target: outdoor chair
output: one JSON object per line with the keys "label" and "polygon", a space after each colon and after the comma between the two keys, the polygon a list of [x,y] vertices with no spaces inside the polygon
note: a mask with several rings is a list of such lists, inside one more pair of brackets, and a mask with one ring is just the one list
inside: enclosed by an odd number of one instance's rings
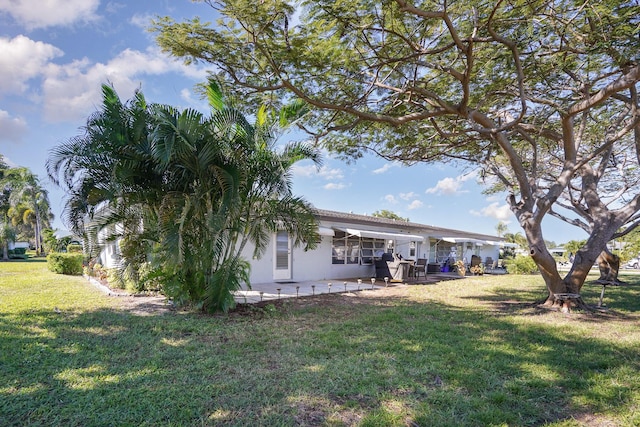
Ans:
{"label": "outdoor chair", "polygon": [[423,275],[426,279],[426,271],[427,259],[422,258],[418,258],[418,259],[416,263],[413,267],[414,278],[419,278],[421,271]]}
{"label": "outdoor chair", "polygon": [[481,259],[480,257],[476,255],[472,255],[471,258],[471,262],[470,267],[474,267],[480,265],[481,263]]}

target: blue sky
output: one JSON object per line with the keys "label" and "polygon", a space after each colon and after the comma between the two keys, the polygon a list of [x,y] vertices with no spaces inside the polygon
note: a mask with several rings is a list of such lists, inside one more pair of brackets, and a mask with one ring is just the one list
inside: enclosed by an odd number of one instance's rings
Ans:
{"label": "blue sky", "polygon": [[[205,111],[205,104],[192,91],[195,84],[204,80],[207,72],[205,66],[187,66],[162,54],[146,29],[151,17],[168,15],[178,20],[199,16],[204,20],[215,21],[212,11],[206,4],[182,0],[151,0],[124,2],[93,0],[49,0],[43,3],[32,0],[0,0],[0,139],[0,152],[12,165],[28,167],[41,178],[50,195],[57,229],[66,229],[60,219],[64,201],[64,193],[48,182],[44,165],[50,148],[80,133],[79,129],[100,102],[100,84],[112,82],[122,99],[130,99],[135,89],[141,88],[148,101],[166,103],[181,107],[193,107]],[[495,226],[500,221],[507,223],[510,232],[522,231],[504,201],[504,196],[484,196],[473,171],[453,168],[447,165],[417,165],[409,167],[370,156],[348,165],[325,154],[324,165],[319,171],[310,164],[300,163],[294,168],[294,191],[319,208],[364,214],[386,209],[419,223],[495,235]],[[559,243],[587,237],[584,232],[549,217],[544,223],[545,238]],[[300,135],[284,137],[300,139]]]}

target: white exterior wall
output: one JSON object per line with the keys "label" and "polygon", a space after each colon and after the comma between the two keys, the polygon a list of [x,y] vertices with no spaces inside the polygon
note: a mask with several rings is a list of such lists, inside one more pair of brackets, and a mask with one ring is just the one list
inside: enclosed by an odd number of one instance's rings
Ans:
{"label": "white exterior wall", "polygon": [[[281,281],[286,282],[324,281],[362,278],[365,283],[375,275],[375,265],[345,264],[332,264],[333,236],[321,236],[321,241],[316,249],[305,252],[303,246],[291,248],[291,278]],[[424,240],[419,242],[418,237],[400,236],[393,238],[395,252],[401,254],[403,258],[410,259],[426,258],[432,262],[431,258],[436,254],[429,241],[429,235],[411,231],[401,224],[372,224],[352,222],[348,219],[322,220],[319,227],[326,229],[346,230],[348,228],[365,232],[381,233],[423,235]],[[251,284],[278,282],[274,279],[276,242],[274,234],[261,259],[253,259],[253,245],[248,242],[241,256],[251,264],[250,279]],[[465,259],[470,262],[472,253],[479,255],[484,263],[487,257],[491,257],[496,261],[499,257],[499,244],[493,245],[485,243],[481,246],[470,242],[460,242],[454,245],[458,250],[456,259]],[[104,245],[101,255],[101,262],[107,269],[119,266],[120,254],[117,242],[105,242],[109,233],[103,229],[98,235],[98,240]],[[415,255],[410,253],[411,241],[415,242]],[[388,242],[389,238],[377,237]],[[439,236],[432,239],[440,240]]]}
{"label": "white exterior wall", "polygon": [[[321,241],[316,249],[305,252],[303,246],[292,248],[291,265],[291,279],[286,281],[299,282],[303,281],[344,279],[361,277],[366,280],[376,274],[374,265],[364,265],[352,264],[340,265],[332,264],[332,246],[333,236],[321,236]],[[251,283],[274,283],[274,242],[273,238],[262,259],[251,259],[253,248],[249,243],[243,252],[243,256],[251,262],[251,272],[250,279]]]}
{"label": "white exterior wall", "polygon": [[[481,249],[479,255],[484,264],[487,257],[491,257],[493,261],[498,261],[499,257],[499,246],[495,245],[484,245]],[[491,265],[485,265],[486,268],[491,267]]]}
{"label": "white exterior wall", "polygon": [[30,246],[28,242],[19,241],[17,242],[8,242],[8,249],[11,250],[18,248],[22,248],[29,249]]}
{"label": "white exterior wall", "polygon": [[97,235],[98,242],[102,247],[100,254],[100,263],[106,268],[115,268],[119,266],[120,258],[120,253],[118,245],[118,241],[107,241],[108,236],[112,234],[106,229],[103,229],[98,232],[98,237]]}

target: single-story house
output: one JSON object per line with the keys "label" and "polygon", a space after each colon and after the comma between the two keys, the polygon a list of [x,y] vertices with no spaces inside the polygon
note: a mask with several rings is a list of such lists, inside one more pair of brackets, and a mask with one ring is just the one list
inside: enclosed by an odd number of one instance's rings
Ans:
{"label": "single-story house", "polygon": [[18,241],[16,242],[8,242],[8,248],[9,250],[20,249],[30,249],[31,246],[29,242],[22,241]]}
{"label": "single-story house", "polygon": [[[315,250],[304,251],[302,247],[293,248],[287,231],[274,232],[270,245],[261,259],[252,259],[253,248],[247,245],[243,255],[251,264],[251,283],[297,282],[319,280],[357,278],[367,278],[376,276],[375,259],[381,257],[383,253],[398,254],[407,260],[427,259],[429,272],[436,272],[460,259],[470,264],[472,255],[476,255],[488,266],[499,258],[499,250],[506,244],[500,237],[383,218],[317,209],[321,241]],[[116,267],[119,259],[118,243],[111,243],[104,246],[101,255],[102,264],[107,267]]]}

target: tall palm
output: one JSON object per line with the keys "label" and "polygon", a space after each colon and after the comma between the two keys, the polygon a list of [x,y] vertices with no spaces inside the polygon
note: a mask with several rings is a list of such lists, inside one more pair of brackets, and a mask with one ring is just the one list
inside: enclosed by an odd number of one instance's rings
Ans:
{"label": "tall palm", "polygon": [[[83,134],[73,138],[53,149],[47,162],[48,173],[53,182],[67,189],[67,198],[63,219],[73,232],[83,237],[90,256],[98,255],[99,249],[96,239],[98,229],[115,230],[111,238],[116,238],[124,232],[132,236],[140,229],[141,207],[152,208],[161,190],[161,177],[155,172],[147,141],[150,123],[149,109],[143,94],[137,91],[129,102],[122,102],[113,88],[108,85],[102,85],[103,100],[100,109],[87,119]],[[115,223],[124,226],[116,228]]]}
{"label": "tall palm", "polygon": [[37,254],[42,255],[43,251],[42,246],[42,231],[44,226],[48,226],[49,220],[51,216],[48,193],[42,186],[39,181],[38,177],[26,168],[13,168],[6,171],[4,180],[11,186],[11,194],[9,198],[9,205],[16,207],[23,203],[32,213],[34,224],[34,237],[36,250]]}
{"label": "tall palm", "polygon": [[[47,165],[50,178],[67,188],[69,195],[64,216],[75,232],[85,234],[88,222],[95,224],[93,230],[118,223],[126,238],[123,243],[125,259],[146,259],[149,254],[165,279],[165,290],[171,297],[201,303],[206,310],[227,310],[233,303],[232,291],[249,281],[249,264],[239,256],[247,241],[256,244],[256,254],[263,253],[270,232],[280,226],[290,231],[297,244],[304,242],[313,247],[318,238],[316,221],[310,204],[291,195],[290,169],[294,162],[303,158],[319,161],[318,153],[304,144],[292,144],[280,153],[274,153],[273,143],[278,116],[261,111],[255,124],[250,124],[241,112],[224,104],[221,90],[214,82],[207,89],[212,110],[210,116],[191,109],[181,111],[170,106],[147,105],[141,92],[124,104],[111,87],[103,86],[103,103],[100,110],[87,121],[84,134],[54,149]],[[281,123],[285,124],[303,109],[299,106],[281,114]]]}
{"label": "tall palm", "polygon": [[8,215],[8,211],[11,207],[9,203],[9,197],[11,193],[11,188],[5,178],[6,171],[9,169],[8,165],[4,162],[4,158],[0,153],[0,230],[2,230],[2,235],[7,234],[6,236],[0,239],[1,241],[3,254],[2,255],[3,260],[8,260],[8,234],[5,231],[10,224]]}
{"label": "tall palm", "polygon": [[312,147],[302,144],[290,144],[279,154],[273,149],[277,131],[293,122],[293,118],[303,113],[302,105],[282,111],[280,115],[268,115],[264,108],[258,112],[255,124],[250,124],[241,112],[225,104],[219,86],[211,81],[207,89],[212,113],[207,117],[190,109],[180,112],[169,107],[157,107],[155,116],[157,121],[152,137],[153,152],[173,186],[172,191],[168,193],[161,213],[165,248],[175,267],[184,273],[192,270],[190,283],[201,283],[201,286],[187,287],[191,299],[202,301],[206,310],[226,310],[234,304],[232,292],[242,284],[249,282],[249,264],[240,257],[247,242],[255,244],[255,257],[263,254],[272,232],[279,228],[286,228],[294,238],[294,244],[305,243],[312,248],[318,240],[317,225],[311,205],[291,193],[291,167],[296,161],[309,158],[319,163],[319,155]]}

